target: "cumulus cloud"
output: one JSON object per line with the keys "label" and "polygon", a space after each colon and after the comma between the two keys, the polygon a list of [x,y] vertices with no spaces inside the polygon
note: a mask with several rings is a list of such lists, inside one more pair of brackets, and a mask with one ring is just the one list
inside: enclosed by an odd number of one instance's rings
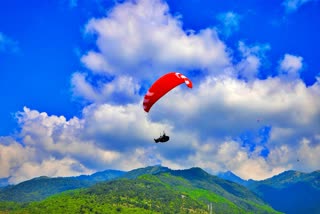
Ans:
{"label": "cumulus cloud", "polygon": [[87,106],[83,111],[83,117],[80,119],[76,117],[67,120],[62,116],[59,117],[54,115],[50,116],[44,112],[39,112],[25,107],[23,111],[17,114],[18,120],[21,130],[19,134],[22,138],[20,142],[8,137],[4,137],[0,138],[0,163],[2,167],[0,177],[10,177],[10,182],[15,183],[37,176],[43,175],[52,176],[66,176],[93,173],[98,170],[103,170],[107,168],[113,168],[127,170],[133,167],[141,167],[148,163],[158,163],[157,157],[152,155],[152,148],[153,144],[150,144],[150,139],[157,134],[157,130],[170,130],[170,126],[158,123],[150,122],[146,116],[137,105],[122,106],[100,105],[95,105]]}
{"label": "cumulus cloud", "polygon": [[286,11],[290,13],[290,12],[294,12],[300,8],[303,4],[313,1],[314,0],[284,0],[282,4],[285,8]]}
{"label": "cumulus cloud", "polygon": [[240,41],[238,45],[238,49],[242,55],[242,59],[236,66],[237,73],[238,73],[240,77],[245,79],[249,81],[256,79],[260,68],[262,66],[265,59],[265,54],[270,48],[269,44],[264,44],[249,46],[244,43],[244,42]]}
{"label": "cumulus cloud", "polygon": [[194,156],[189,157],[189,161],[196,162],[200,166],[206,169],[214,174],[221,171],[225,171],[226,169],[231,170],[242,178],[245,179],[254,178],[252,179],[260,180],[271,176],[280,173],[287,168],[276,165],[271,165],[268,160],[262,157],[258,154],[259,149],[251,153],[238,142],[230,140],[226,140],[218,143],[211,142],[213,141],[208,141],[199,148]]}
{"label": "cumulus cloud", "polygon": [[[318,147],[319,126],[320,109],[319,94],[320,88],[318,82],[312,86],[308,87],[301,81],[290,82],[279,77],[269,78],[265,80],[256,79],[249,83],[245,81],[231,77],[219,76],[209,76],[191,90],[183,87],[177,88],[161,99],[149,113],[148,117],[153,123],[162,124],[166,123],[168,127],[152,127],[146,126],[142,129],[131,129],[140,136],[146,135],[145,130],[154,132],[145,139],[147,143],[156,134],[156,130],[169,130],[169,134],[172,133],[172,144],[169,143],[152,151],[153,160],[161,160],[162,164],[174,168],[197,166],[203,167],[212,172],[227,170],[232,170],[245,178],[262,179],[276,174],[284,170],[297,166],[297,150],[300,154],[299,159],[306,159],[303,163],[299,162],[304,169],[313,170],[317,169],[317,159],[314,155]],[[106,116],[107,120],[127,120],[126,124],[130,124],[134,121],[141,120],[139,113],[140,106],[124,106],[120,108],[113,106],[115,110],[111,115],[101,114]],[[238,136],[249,130],[254,133],[258,133],[265,126],[271,127],[270,136],[265,140],[258,139],[253,149],[248,148]],[[113,126],[109,130],[127,130],[127,127]],[[302,139],[308,139],[309,147],[301,147]],[[270,154],[265,157],[260,154],[266,148]],[[99,136],[99,131],[94,131],[92,136]],[[126,147],[121,142],[118,138],[119,146]],[[104,122],[97,127],[101,127],[109,122]],[[130,115],[119,116],[125,112]],[[313,152],[305,157],[306,152]],[[116,119],[112,119],[115,115],[119,115]],[[104,106],[101,110],[111,106]],[[135,117],[129,113],[134,112]],[[95,127],[90,122],[90,127]],[[239,157],[236,162],[234,157]],[[105,130],[109,127],[105,125]],[[96,118],[92,116],[87,118]]]}
{"label": "cumulus cloud", "polygon": [[[86,34],[93,34],[97,36],[96,44],[98,50],[89,50],[81,59],[82,63],[89,69],[92,75],[103,75],[111,77],[123,75],[132,82],[131,86],[135,89],[142,87],[144,81],[149,81],[164,74],[167,71],[197,69],[205,70],[211,73],[223,73],[231,69],[230,57],[225,45],[219,38],[216,31],[211,28],[207,28],[195,33],[189,33],[183,30],[181,20],[177,17],[171,15],[167,4],[159,0],[140,0],[138,1],[127,1],[114,7],[107,15],[107,17],[91,19],[86,26]],[[93,89],[84,78],[85,74],[75,74],[72,79],[72,83],[75,94],[95,101],[101,98],[97,97],[100,93],[103,98],[108,93],[107,97],[117,91],[112,89],[120,84],[112,82],[117,80],[117,78],[99,86],[97,89],[99,93],[95,93]],[[129,91],[120,91],[125,94]],[[130,93],[134,97],[136,93]],[[120,95],[112,96],[114,98]]]}
{"label": "cumulus cloud", "polygon": [[[231,170],[244,178],[262,179],[294,167],[306,170],[314,170],[318,168],[319,133],[320,103],[320,85],[318,81],[314,86],[306,87],[301,81],[290,83],[277,77],[264,80],[256,80],[248,84],[244,81],[230,77],[209,77],[198,86],[191,90],[181,87],[174,90],[156,104],[149,114],[143,112],[141,102],[123,105],[99,104],[92,104],[84,109],[81,118],[72,118],[68,121],[62,116],[52,116],[26,108],[18,116],[21,129],[22,145],[13,139],[1,138],[2,165],[5,166],[1,176],[13,175],[12,182],[29,178],[33,175],[46,175],[57,176],[83,174],[108,168],[127,170],[152,164],[162,164],[172,168],[186,168],[194,166],[200,166],[213,173],[226,170]],[[257,134],[265,125],[271,127],[270,135],[265,142],[258,138],[253,148],[248,147],[239,136],[248,130]],[[154,144],[152,139],[165,129],[171,138],[170,142],[162,145]],[[266,149],[270,152],[267,156],[261,156],[261,151]],[[61,165],[61,169],[56,169]]]}
{"label": "cumulus cloud", "polygon": [[73,94],[86,100],[93,103],[102,103],[104,102],[121,104],[122,103],[130,103],[136,101],[140,98],[139,93],[140,86],[132,76],[128,76],[122,75],[123,76],[118,76],[109,81],[103,81],[103,78],[95,80],[90,81],[88,75],[80,72],[77,72],[73,74],[71,81],[73,88]]}
{"label": "cumulus cloud", "polygon": [[56,159],[52,157],[48,159],[45,159],[40,163],[31,162],[29,161],[22,164],[19,167],[14,173],[14,174],[11,178],[10,176],[9,182],[13,183],[17,183],[36,177],[45,175],[46,176],[54,177],[59,176],[71,176],[78,175],[82,172],[83,173],[93,172],[92,171],[87,169],[80,163],[74,160],[68,158],[64,158],[60,160],[56,160]]}
{"label": "cumulus cloud", "polygon": [[168,5],[159,0],[140,0],[135,2],[128,1],[115,7],[105,18],[90,20],[86,28],[88,33],[95,33],[97,36],[97,44],[99,52],[91,52],[83,57],[83,61],[91,70],[101,70],[110,73],[120,73],[135,72],[135,76],[144,77],[152,72],[146,69],[155,68],[188,68],[193,67],[197,68],[226,66],[230,62],[223,43],[219,39],[214,29],[206,28],[195,34],[188,34],[182,30],[182,23],[177,17],[173,17],[169,12]]}
{"label": "cumulus cloud", "polygon": [[[315,137],[319,135],[320,121],[320,98],[320,87],[319,83],[307,88],[302,81],[293,82],[285,81],[281,78],[277,77],[264,80],[255,80],[249,84],[242,80],[230,78],[208,77],[200,85],[191,92],[182,89],[176,90],[169,94],[158,103],[155,109],[153,119],[166,118],[175,118],[171,122],[174,128],[174,133],[184,130],[196,155],[191,152],[185,159],[190,160],[189,165],[201,165],[212,170],[230,169],[247,178],[261,179],[291,168],[296,165],[296,151],[301,150],[300,141],[305,138],[309,140],[311,145],[316,146],[318,142]],[[265,140],[257,139],[253,150],[245,146],[245,142],[238,137],[248,131],[258,134],[264,126],[271,127],[270,134]],[[240,155],[244,161],[231,162],[235,155]],[[234,145],[220,151],[216,149],[221,147],[221,143],[227,145]],[[271,153],[265,157],[260,154],[265,148]],[[308,160],[304,164],[312,163],[318,159],[311,155],[314,160]],[[308,169],[316,170],[319,166],[312,165]],[[210,154],[210,147],[216,148]],[[180,159],[175,159],[178,164]],[[193,146],[190,142],[196,142]],[[234,154],[235,150],[240,153]],[[229,141],[225,139],[236,139]],[[191,136],[196,136],[192,140]],[[175,100],[174,104],[171,100]]]}
{"label": "cumulus cloud", "polygon": [[0,53],[15,53],[19,52],[19,47],[18,42],[14,40],[6,35],[4,33],[0,32]]}
{"label": "cumulus cloud", "polygon": [[[278,78],[271,78],[264,80],[255,80],[252,84],[247,84],[244,81],[231,78],[223,78],[209,77],[196,89],[192,93],[188,92],[188,96],[177,92],[170,94],[166,101],[170,99],[177,101],[173,104],[169,102],[165,104],[165,108],[176,110],[173,114],[181,115],[187,112],[180,121],[188,120],[193,121],[201,119],[198,115],[203,115],[204,123],[206,127],[215,130],[220,126],[224,127],[228,127],[232,126],[232,130],[223,132],[231,134],[237,130],[242,130],[244,125],[247,124],[249,129],[256,126],[257,119],[262,119],[264,124],[268,124],[274,127],[281,126],[296,128],[299,126],[300,130],[308,131],[312,134],[317,130],[311,127],[318,127],[319,109],[318,111],[319,101],[314,97],[319,97],[319,83],[307,88],[301,80],[295,83],[285,82]],[[209,115],[216,119],[209,123],[204,120],[208,120],[205,115]],[[238,129],[236,121],[242,121]],[[302,128],[307,124],[311,126],[307,128]],[[197,121],[200,125],[202,121]]]}
{"label": "cumulus cloud", "polygon": [[1,178],[6,177],[10,177],[14,172],[11,170],[21,165],[27,158],[23,151],[24,151],[24,149],[22,145],[17,142],[13,139],[8,137],[1,137],[0,140],[1,144],[0,145],[0,161],[1,169],[0,176]]}
{"label": "cumulus cloud", "polygon": [[[172,128],[168,124],[157,122],[151,122],[147,114],[142,109],[142,105],[136,104],[129,104],[125,106],[120,106],[105,104],[101,105],[91,105],[84,110],[84,116],[86,119],[83,132],[85,138],[94,139],[101,147],[111,149],[122,152],[123,151],[129,151],[136,147],[142,146],[143,147],[147,147],[153,136],[158,135],[158,130],[169,130]],[[128,140],[133,141],[133,143],[129,143]]]}
{"label": "cumulus cloud", "polygon": [[299,72],[303,67],[303,58],[300,56],[296,56],[289,54],[285,54],[284,58],[280,61],[279,66],[280,75],[286,75],[286,78],[290,79],[290,80],[299,78]]}

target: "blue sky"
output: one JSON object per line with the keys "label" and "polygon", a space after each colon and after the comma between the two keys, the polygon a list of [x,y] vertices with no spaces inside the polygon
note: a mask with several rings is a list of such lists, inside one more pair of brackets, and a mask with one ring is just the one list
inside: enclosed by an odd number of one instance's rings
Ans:
{"label": "blue sky", "polygon": [[[178,0],[94,1],[85,0],[29,1],[0,1],[0,96],[2,100],[0,107],[0,163],[1,167],[0,178],[8,178],[13,184],[39,175],[62,176],[85,174],[109,168],[126,170],[156,164],[160,164],[173,168],[202,167],[212,173],[230,170],[244,178],[263,179],[289,169],[308,171],[319,169],[320,135],[320,60],[316,50],[320,50],[320,31],[318,26],[320,3],[316,0],[280,0],[268,2],[258,0],[236,1],[194,0],[182,1]],[[155,105],[149,114],[143,113],[142,102],[144,94],[153,81],[169,71],[179,71],[193,81],[194,88],[189,90],[182,86],[175,89]],[[172,139],[168,144],[154,145],[152,139],[165,129]]]}

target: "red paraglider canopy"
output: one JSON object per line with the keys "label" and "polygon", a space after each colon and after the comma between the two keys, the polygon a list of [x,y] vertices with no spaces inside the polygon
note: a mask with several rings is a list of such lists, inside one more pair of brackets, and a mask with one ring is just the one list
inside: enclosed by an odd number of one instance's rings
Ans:
{"label": "red paraglider canopy", "polygon": [[170,72],[159,78],[150,88],[146,94],[144,98],[143,105],[144,110],[149,113],[149,111],[153,105],[155,103],[163,96],[171,90],[177,86],[183,83],[184,83],[190,88],[192,88],[192,83],[187,77],[180,73],[176,72]]}

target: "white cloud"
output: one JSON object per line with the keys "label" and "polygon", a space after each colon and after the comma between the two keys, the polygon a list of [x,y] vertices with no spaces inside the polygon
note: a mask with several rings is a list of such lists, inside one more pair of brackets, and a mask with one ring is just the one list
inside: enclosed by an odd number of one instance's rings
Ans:
{"label": "white cloud", "polygon": [[[16,142],[7,143],[1,151],[6,153],[1,157],[5,158],[3,165],[7,165],[7,168],[10,172],[11,177],[11,182],[16,182],[39,175],[60,176],[74,175],[92,172],[92,169],[99,168],[99,165],[110,163],[119,156],[118,152],[104,150],[96,146],[94,142],[84,141],[79,138],[83,121],[77,118],[73,118],[67,121],[63,116],[59,117],[55,116],[49,116],[45,113],[41,113],[24,107],[24,111],[19,113],[18,120],[21,127],[20,135],[22,138],[22,145]],[[1,139],[1,144],[4,142]],[[1,175],[5,177],[7,175]]]}
{"label": "white cloud", "polygon": [[[320,151],[320,143],[319,139],[312,141],[311,142],[310,138],[303,138],[300,142],[299,148],[297,152],[297,163],[298,167],[304,170],[309,170],[319,169],[320,157],[319,155]],[[301,165],[300,163],[301,161]]]}
{"label": "white cloud", "polygon": [[[171,92],[153,107],[148,115],[143,111],[141,102],[127,105],[95,104],[85,107],[81,118],[74,118],[67,120],[63,117],[52,116],[26,108],[19,115],[19,121],[21,128],[22,146],[14,140],[1,139],[3,156],[1,165],[6,166],[2,172],[1,176],[13,175],[12,182],[30,178],[32,174],[58,176],[87,173],[108,168],[127,170],[152,164],[162,164],[172,168],[186,168],[194,166],[200,166],[213,173],[218,171],[231,170],[244,178],[262,179],[278,173],[286,169],[296,167],[307,170],[319,169],[317,151],[319,150],[320,86],[318,82],[314,86],[307,87],[301,82],[290,83],[276,77],[263,80],[256,80],[249,83],[229,77],[208,77],[200,85],[190,90],[180,87]],[[243,141],[237,137],[248,130],[256,134],[263,126],[271,126],[270,138],[264,143],[256,142],[253,150],[243,145]],[[153,144],[153,138],[157,137],[164,129],[171,138],[167,144]],[[270,151],[268,156],[262,157],[259,153],[266,148]],[[61,170],[56,169],[61,165]]]}
{"label": "white cloud", "polygon": [[84,110],[84,116],[86,119],[82,133],[85,135],[84,138],[92,138],[104,148],[112,149],[118,151],[128,151],[135,147],[147,147],[151,139],[156,135],[158,135],[158,130],[170,129],[172,128],[168,125],[150,121],[148,115],[142,110],[142,104],[130,104],[123,106],[105,104],[103,105],[91,105]]}
{"label": "white cloud", "polygon": [[[231,170],[242,178],[245,179],[250,179],[248,178],[259,180],[272,176],[281,172],[285,170],[286,168],[279,165],[270,165],[269,160],[260,156],[254,152],[250,153],[246,148],[242,147],[240,142],[229,140],[215,142],[214,140],[208,140],[208,141],[200,143],[197,146],[193,145],[195,152],[194,154],[189,156],[183,161],[178,162],[179,164],[177,166],[177,162],[173,162],[174,168],[182,168],[190,166],[198,166],[205,169],[210,173],[215,174],[222,171]],[[169,165],[172,166],[172,162],[168,162]]]}
{"label": "white cloud", "polygon": [[[128,1],[115,7],[105,18],[90,20],[87,26],[87,31],[98,35],[97,43],[100,53],[91,52],[82,59],[88,67],[94,69],[99,67],[106,72],[115,74],[133,72],[140,77],[148,76],[150,72],[149,68],[188,68],[192,67],[197,68],[224,67],[229,64],[229,59],[225,49],[225,45],[218,38],[216,32],[212,29],[205,29],[196,34],[188,34],[182,30],[182,24],[180,20],[170,15],[168,5],[159,0],[139,0],[134,3],[133,1]],[[101,56],[102,56],[106,62],[102,63]],[[104,66],[97,66],[99,64]]]}
{"label": "white cloud", "polygon": [[220,29],[224,36],[228,37],[236,31],[240,30],[239,29],[239,24],[241,17],[239,14],[229,11],[230,12],[222,13],[221,13],[217,15],[217,19],[221,22],[221,29]]}
{"label": "white cloud", "polygon": [[23,146],[17,142],[15,140],[8,137],[1,137],[0,140],[1,144],[0,145],[0,164],[1,166],[0,177],[8,177],[15,173],[11,170],[18,167],[28,158],[25,153],[24,150]]}
{"label": "white cloud", "polygon": [[[193,91],[179,89],[175,90],[156,104],[162,106],[157,109],[155,114],[160,116],[168,114],[168,117],[178,117],[181,123],[185,123],[188,121],[195,121],[200,124],[200,120],[204,119],[203,123],[208,128],[207,115],[211,115],[214,120],[209,122],[213,131],[221,126],[226,127],[232,124],[237,124],[237,121],[243,121],[247,123],[251,123],[251,127],[255,124],[257,119],[263,117],[264,122],[273,125],[271,120],[278,118],[277,122],[285,125],[296,124],[303,126],[309,122],[316,122],[315,118],[319,113],[317,109],[319,101],[313,97],[319,97],[319,83],[313,86],[308,88],[300,81],[294,84],[286,82],[282,82],[280,78],[271,78],[264,80],[256,80],[249,84],[241,80],[230,78],[209,77],[198,86],[191,90]],[[234,131],[238,127],[232,126]],[[175,102],[170,102],[170,100],[175,100]],[[243,122],[241,122],[240,126],[243,126]],[[203,118],[198,116],[203,115]]]}
{"label": "white cloud", "polygon": [[[302,81],[292,82],[285,81],[277,77],[264,80],[255,80],[249,84],[243,81],[230,78],[216,78],[208,77],[198,88],[194,88],[192,92],[181,89],[173,91],[154,106],[152,119],[171,118],[170,122],[174,128],[174,135],[183,130],[190,143],[192,135],[197,136],[194,140],[198,143],[192,146],[196,154],[196,158],[192,159],[192,153],[189,153],[190,165],[200,165],[213,170],[230,169],[247,178],[263,179],[296,165],[295,150],[299,150],[299,142],[306,137],[312,142],[317,145],[315,137],[319,135],[320,125],[320,87],[319,83],[307,88]],[[228,147],[219,151],[214,150],[211,154],[210,146],[217,148],[227,139],[232,139],[236,138],[248,130],[254,133],[258,133],[260,129],[265,126],[271,127],[270,137],[264,145],[271,153],[266,159],[254,153],[260,153],[262,149],[257,141],[254,152],[241,147],[242,141],[238,144],[234,142]],[[234,162],[230,161],[237,155],[245,159]],[[308,168],[304,165],[305,169],[314,170],[320,167],[314,164]],[[285,151],[284,148],[288,148],[288,153],[280,153],[276,151]],[[181,165],[187,162],[175,159]],[[283,161],[271,161],[279,157]],[[316,158],[312,156],[314,160],[309,163],[315,163]],[[210,143],[205,143],[208,139]]]}
{"label": "white cloud", "polygon": [[[196,33],[187,33],[182,28],[182,23],[177,17],[173,17],[169,12],[168,5],[159,0],[140,0],[136,1],[127,1],[114,7],[105,17],[90,20],[86,27],[86,32],[97,36],[96,42],[98,51],[88,51],[81,59],[84,65],[95,75],[118,76],[123,75],[131,79],[134,88],[140,87],[144,81],[149,81],[164,74],[165,72],[177,70],[182,71],[192,69],[202,69],[217,74],[223,74],[226,70],[230,70],[231,65],[228,53],[225,44],[219,39],[215,30],[210,28],[204,29]],[[108,84],[113,84],[113,81],[107,83],[98,89],[99,93],[94,90],[85,79],[85,75],[78,73],[74,75],[72,82],[75,94],[91,100],[101,100],[108,92],[108,96],[113,98],[117,97],[110,95],[117,90],[109,90]],[[130,92],[130,95],[135,96],[136,94]],[[133,98],[128,100],[132,101],[137,99]]]}
{"label": "white cloud", "polygon": [[256,79],[261,63],[259,58],[257,56],[253,55],[249,55],[240,62],[237,66],[237,70],[238,70],[241,77],[248,79],[246,80],[251,80]]}
{"label": "white cloud", "polygon": [[67,121],[63,116],[58,117],[54,115],[50,116],[43,112],[42,113],[25,107],[23,112],[19,112],[18,117],[18,121],[21,127],[20,135],[22,139],[21,144],[10,138],[6,137],[0,138],[0,163],[2,167],[0,177],[10,177],[10,182],[14,183],[29,179],[35,176],[45,175],[50,176],[66,176],[93,173],[98,170],[103,170],[107,168],[111,168],[127,170],[132,168],[145,166],[145,164],[158,163],[159,161],[156,157],[152,155],[153,149],[152,137],[156,135],[158,131],[163,129],[170,130],[170,126],[163,124],[150,122],[144,113],[141,111],[142,107],[137,105],[121,106],[106,105],[93,105],[86,107],[83,111],[83,118],[81,119],[75,117]]}
{"label": "white cloud", "polygon": [[243,57],[248,57],[246,56],[254,55],[258,56],[260,58],[265,58],[265,52],[269,51],[270,49],[270,45],[268,44],[260,44],[252,45],[250,46],[246,44],[242,41],[239,41],[238,48],[241,53]]}
{"label": "white cloud", "polygon": [[280,75],[286,75],[286,78],[290,80],[299,78],[299,72],[303,67],[303,58],[300,56],[296,56],[288,54],[285,54],[284,58],[280,61],[279,65]]}
{"label": "white cloud", "polygon": [[318,140],[311,136],[312,137],[303,137],[296,141],[298,145],[294,146],[287,144],[283,144],[276,147],[270,152],[268,160],[269,160],[271,165],[276,165],[283,166],[287,169],[294,169],[306,172],[314,171],[319,169],[319,165],[320,157],[319,159],[320,143],[318,138]]}
{"label": "white cloud", "polygon": [[89,83],[87,82],[86,77],[87,75],[83,73],[77,72],[73,74],[71,79],[72,91],[75,96],[81,97],[91,102],[99,100],[103,96],[99,96],[98,92],[96,92],[94,87]]}
{"label": "white cloud", "polygon": [[122,103],[130,103],[138,100],[140,97],[138,94],[140,86],[136,82],[133,77],[124,75],[115,77],[113,80],[105,82],[100,80],[96,81],[95,83],[91,83],[88,79],[88,75],[78,72],[73,74],[71,81],[73,89],[73,94],[86,100],[90,102],[97,103],[104,103],[104,102],[121,104]]}
{"label": "white cloud", "polygon": [[83,174],[91,173],[95,172],[86,168],[82,164],[77,161],[73,160],[69,158],[65,158],[58,160],[52,157],[47,159],[42,160],[40,163],[36,162],[32,162],[30,161],[22,163],[14,172],[13,176],[9,180],[10,183],[18,183],[28,179],[40,176],[47,176],[51,177],[62,176],[73,176]]}
{"label": "white cloud", "polygon": [[113,70],[109,64],[105,59],[101,53],[98,53],[93,51],[89,51],[86,55],[81,58],[82,63],[88,67],[92,72],[97,73],[103,73],[108,72]]}
{"label": "white cloud", "polygon": [[265,52],[269,50],[270,48],[269,44],[264,44],[251,46],[247,46],[244,42],[240,41],[238,45],[238,48],[243,58],[242,59],[236,66],[236,69],[240,76],[245,79],[249,81],[256,79],[260,68],[264,61],[265,57]]}
{"label": "white cloud", "polygon": [[282,4],[285,8],[287,12],[294,12],[300,8],[303,4],[313,1],[314,0],[284,0]]}

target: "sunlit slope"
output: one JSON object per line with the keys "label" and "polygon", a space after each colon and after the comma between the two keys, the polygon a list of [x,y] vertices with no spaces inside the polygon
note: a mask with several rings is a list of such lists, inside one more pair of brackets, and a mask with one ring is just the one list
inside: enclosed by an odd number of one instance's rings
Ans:
{"label": "sunlit slope", "polygon": [[[240,185],[231,182],[223,183],[223,180],[210,175],[198,168],[191,168],[193,169],[179,171],[169,170],[160,171],[154,175],[150,174],[146,174],[130,179],[124,178],[107,182],[102,182],[88,188],[70,191],[52,196],[42,201],[29,203],[23,206],[18,204],[6,204],[2,210],[12,209],[11,213],[106,213],[204,213],[208,213],[208,205],[212,204],[213,213],[278,213],[247,190],[243,191]],[[229,188],[225,191],[222,186]],[[222,182],[217,185],[217,181]],[[217,194],[219,192],[225,195]],[[224,197],[227,196],[232,199]]]}

